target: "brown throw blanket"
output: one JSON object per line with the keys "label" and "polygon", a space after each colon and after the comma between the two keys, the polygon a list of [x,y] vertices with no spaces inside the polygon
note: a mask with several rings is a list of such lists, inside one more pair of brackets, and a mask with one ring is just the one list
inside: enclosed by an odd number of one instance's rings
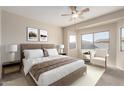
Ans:
{"label": "brown throw blanket", "polygon": [[63,57],[65,58],[61,58],[52,60],[37,64],[32,67],[30,71],[32,75],[33,75],[36,80],[38,80],[39,76],[43,73],[47,71],[51,70],[58,67],[71,63],[76,61],[80,59],[78,59],[70,57]]}

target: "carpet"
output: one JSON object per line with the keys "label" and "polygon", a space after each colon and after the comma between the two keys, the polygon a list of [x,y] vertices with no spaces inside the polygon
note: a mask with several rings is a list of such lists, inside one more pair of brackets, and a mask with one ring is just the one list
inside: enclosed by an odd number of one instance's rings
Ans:
{"label": "carpet", "polygon": [[102,67],[95,66],[91,65],[87,65],[87,74],[81,77],[70,85],[73,86],[95,86],[95,85],[102,75],[104,73],[105,69]]}
{"label": "carpet", "polygon": [[101,77],[96,84],[96,86],[124,86],[124,71],[120,70],[116,68],[107,68],[104,73]]}
{"label": "carpet", "polygon": [[3,79],[2,77],[2,82],[5,82],[17,79],[25,76],[20,72],[16,72],[18,73],[12,73],[4,75]]}
{"label": "carpet", "polygon": [[2,86],[4,84],[0,82],[0,86]]}
{"label": "carpet", "polygon": [[9,81],[3,83],[3,86],[29,86],[27,82],[24,77],[23,77]]}

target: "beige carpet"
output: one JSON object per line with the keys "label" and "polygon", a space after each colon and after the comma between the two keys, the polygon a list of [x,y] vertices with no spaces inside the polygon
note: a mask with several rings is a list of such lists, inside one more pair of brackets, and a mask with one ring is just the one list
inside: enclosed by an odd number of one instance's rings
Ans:
{"label": "beige carpet", "polygon": [[28,86],[28,84],[24,77],[22,77],[17,79],[9,81],[3,83],[3,86]]}
{"label": "beige carpet", "polygon": [[[77,80],[72,84],[70,85],[73,86],[94,86],[99,79],[101,77],[105,70],[104,68],[94,66],[88,65],[87,66],[87,74],[86,74]],[[25,78],[23,77],[25,76],[21,76],[17,78],[12,80],[6,81],[3,82],[3,85],[6,86],[28,86],[28,84]]]}
{"label": "beige carpet", "polygon": [[124,71],[120,70],[116,68],[107,68],[106,70],[97,83],[96,86],[124,86]]}
{"label": "beige carpet", "polygon": [[105,70],[104,68],[90,65],[87,65],[87,74],[83,76],[74,82],[71,86],[94,86],[100,78],[101,77]]}

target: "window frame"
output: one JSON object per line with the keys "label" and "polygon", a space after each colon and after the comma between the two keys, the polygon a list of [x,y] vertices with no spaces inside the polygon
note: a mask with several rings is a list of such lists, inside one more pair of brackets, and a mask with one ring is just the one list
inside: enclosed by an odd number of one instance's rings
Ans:
{"label": "window frame", "polygon": [[[77,37],[75,33],[73,33],[69,34],[69,35],[68,48],[71,49],[76,49],[77,47]],[[70,37],[71,35],[75,35],[76,40],[75,44],[75,48],[70,48]]]}
{"label": "window frame", "polygon": [[[93,45],[95,45],[94,36],[95,33],[108,32],[109,34],[109,43],[108,50],[110,50],[110,30],[106,30],[106,31],[94,32],[85,33],[81,34],[81,47],[82,45],[82,35],[91,34],[93,34]],[[94,49],[96,49],[95,47]],[[81,48],[82,50],[82,47]]]}
{"label": "window frame", "polygon": [[[109,43],[108,48],[109,51],[110,49],[110,30],[106,30],[108,31],[100,31],[103,32],[109,32],[109,39],[108,37],[109,42],[108,45]],[[101,33],[99,32],[93,32],[96,33]],[[95,44],[95,43],[94,42],[94,44]],[[94,47],[94,49],[95,49],[95,48]]]}
{"label": "window frame", "polygon": [[124,29],[124,27],[121,27],[120,30],[120,52],[124,52],[124,50],[122,48],[122,29]]}
{"label": "window frame", "polygon": [[82,39],[82,35],[93,34],[93,46],[94,44],[94,32],[90,32],[92,33],[87,33],[81,34],[81,50],[82,48],[82,42],[83,44]]}

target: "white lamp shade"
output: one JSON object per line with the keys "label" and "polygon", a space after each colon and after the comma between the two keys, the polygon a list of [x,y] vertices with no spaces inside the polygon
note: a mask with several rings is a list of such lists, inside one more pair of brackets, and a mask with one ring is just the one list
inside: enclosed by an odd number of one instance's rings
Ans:
{"label": "white lamp shade", "polygon": [[63,49],[64,47],[64,45],[59,45],[59,48]]}
{"label": "white lamp shade", "polygon": [[17,52],[17,45],[15,44],[13,45],[9,45],[8,50],[10,52]]}

